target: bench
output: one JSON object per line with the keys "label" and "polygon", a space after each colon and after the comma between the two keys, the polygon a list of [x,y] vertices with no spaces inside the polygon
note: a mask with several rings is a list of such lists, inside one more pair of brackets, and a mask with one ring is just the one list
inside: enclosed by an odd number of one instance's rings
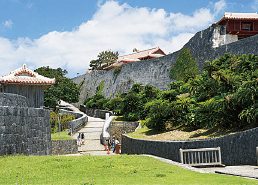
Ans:
{"label": "bench", "polygon": [[209,148],[191,149],[181,149],[180,147],[180,151],[181,163],[184,164],[191,166],[202,166],[215,165],[224,166],[221,162],[221,152],[220,147],[216,147],[218,148]]}

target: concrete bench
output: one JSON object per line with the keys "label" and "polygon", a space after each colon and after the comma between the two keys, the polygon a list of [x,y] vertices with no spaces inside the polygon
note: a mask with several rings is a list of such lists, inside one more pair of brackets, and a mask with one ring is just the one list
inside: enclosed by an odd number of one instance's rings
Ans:
{"label": "concrete bench", "polygon": [[191,149],[181,149],[180,147],[180,152],[181,162],[182,164],[186,164],[190,166],[202,166],[215,165],[224,166],[221,162],[221,152],[220,147],[216,147],[218,148],[209,148]]}

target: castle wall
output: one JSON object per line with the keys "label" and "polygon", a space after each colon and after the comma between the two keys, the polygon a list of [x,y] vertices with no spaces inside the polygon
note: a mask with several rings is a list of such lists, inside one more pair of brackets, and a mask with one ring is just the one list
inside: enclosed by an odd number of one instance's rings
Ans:
{"label": "castle wall", "polygon": [[0,93],[0,155],[20,154],[31,155],[52,155],[51,144],[51,140],[50,117],[50,111],[45,109],[35,108],[28,108],[26,98],[22,96],[14,94],[4,93]]}
{"label": "castle wall", "polygon": [[[116,75],[113,69],[109,71],[95,71],[73,78],[73,81],[78,84],[85,79],[80,96],[80,101],[74,105],[78,107],[82,104],[86,97],[92,97],[96,92],[96,87],[100,85],[103,81],[104,85],[102,94],[108,98],[113,98],[115,94],[124,93],[128,93],[134,83],[138,82],[144,85],[151,85],[163,91],[167,89],[167,85],[175,80],[169,78],[170,69],[175,64],[179,51],[161,57],[132,63],[123,64],[122,70]],[[232,54],[246,54],[250,53],[254,54],[258,54],[258,35],[257,35],[236,41],[236,38],[228,38],[225,33],[225,26],[213,24],[210,27],[195,34],[183,47],[189,48],[193,57],[197,59],[199,69],[201,69],[207,60],[211,61],[221,56],[228,52]],[[231,41],[233,43],[226,44]]]}

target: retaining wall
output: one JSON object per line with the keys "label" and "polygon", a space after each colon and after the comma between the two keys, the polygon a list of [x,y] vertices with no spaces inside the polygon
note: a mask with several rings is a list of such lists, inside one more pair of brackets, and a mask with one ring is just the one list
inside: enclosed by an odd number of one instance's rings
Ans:
{"label": "retaining wall", "polygon": [[74,154],[78,153],[78,149],[77,140],[75,139],[63,139],[61,140],[52,140],[52,154],[55,155]]}
{"label": "retaining wall", "polygon": [[84,126],[85,126],[88,121],[88,118],[86,114],[79,113],[66,110],[61,109],[61,113],[66,114],[70,114],[75,115],[75,120],[70,121],[69,124],[69,126],[68,133],[66,134],[71,135],[73,133],[74,133],[78,131]]}
{"label": "retaining wall", "polygon": [[96,109],[86,108],[86,106],[84,105],[80,105],[80,111],[84,112],[86,115],[97,118],[106,119],[106,113],[109,113],[109,117],[110,116],[114,114],[110,111],[104,110],[100,110]]}
{"label": "retaining wall", "polygon": [[108,128],[107,127],[107,132],[111,135],[109,136],[114,136],[119,140],[120,144],[122,139],[122,134],[130,133],[135,132],[136,128],[139,126],[140,122],[111,122]]}
{"label": "retaining wall", "polygon": [[51,140],[50,117],[50,110],[43,109],[39,108],[27,108],[26,98],[22,96],[13,94],[5,93],[0,93],[0,155],[20,154],[22,153],[26,155],[51,155]]}
{"label": "retaining wall", "polygon": [[[102,93],[106,98],[113,98],[115,94],[124,93],[128,93],[134,83],[138,82],[144,85],[152,85],[162,91],[166,90],[168,84],[176,80],[169,78],[170,69],[175,64],[179,51],[175,52],[159,58],[155,58],[147,60],[124,64],[121,70],[117,75],[114,73],[114,69],[107,71],[99,70],[101,71],[95,71],[73,78],[73,81],[78,84],[85,79],[80,95],[79,102],[74,105],[79,107],[87,97],[92,97],[96,92],[96,87],[100,85],[103,81],[104,85]],[[193,57],[197,59],[199,69],[201,69],[207,60],[211,61],[229,52],[233,54],[247,54],[249,53],[258,54],[258,35],[250,37],[228,44],[222,45],[218,44],[217,38],[223,37],[226,34],[224,26],[213,24],[210,27],[195,34],[183,47],[189,48]],[[217,47],[214,47],[214,43]]]}
{"label": "retaining wall", "polygon": [[255,128],[242,132],[225,136],[219,138],[203,140],[197,140],[165,141],[156,141],[139,139],[135,139],[125,135],[122,135],[121,150],[121,154],[149,154],[173,160],[173,161],[180,162],[180,155],[179,148],[185,149],[206,148],[221,147],[221,151],[222,163],[226,165],[257,165],[256,152],[256,148],[258,145],[258,128]]}

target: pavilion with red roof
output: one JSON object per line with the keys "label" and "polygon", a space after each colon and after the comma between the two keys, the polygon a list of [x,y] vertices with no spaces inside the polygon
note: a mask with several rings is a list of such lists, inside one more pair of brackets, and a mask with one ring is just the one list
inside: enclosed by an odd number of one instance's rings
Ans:
{"label": "pavilion with red roof", "polygon": [[25,63],[22,67],[15,70],[10,73],[10,74],[0,77],[0,92],[7,93],[18,94],[26,97],[27,99],[28,107],[33,107],[37,108],[45,106],[44,105],[44,90],[54,84],[55,84],[55,79],[49,78],[42,76],[26,67]]}
{"label": "pavilion with red roof", "polygon": [[221,25],[225,25],[226,27],[226,33],[228,34],[237,35],[239,40],[240,39],[241,39],[258,34],[258,14],[256,13],[234,13],[224,12],[224,13],[223,17],[215,24]]}
{"label": "pavilion with red roof", "polygon": [[154,58],[156,58],[161,57],[166,55],[164,51],[159,48],[161,47],[156,47],[151,49],[140,51],[139,51],[136,49],[133,50],[136,51],[131,54],[120,56],[118,57],[117,61],[113,64],[103,69],[103,70],[112,68],[120,66],[125,63],[135,62],[149,59]]}

